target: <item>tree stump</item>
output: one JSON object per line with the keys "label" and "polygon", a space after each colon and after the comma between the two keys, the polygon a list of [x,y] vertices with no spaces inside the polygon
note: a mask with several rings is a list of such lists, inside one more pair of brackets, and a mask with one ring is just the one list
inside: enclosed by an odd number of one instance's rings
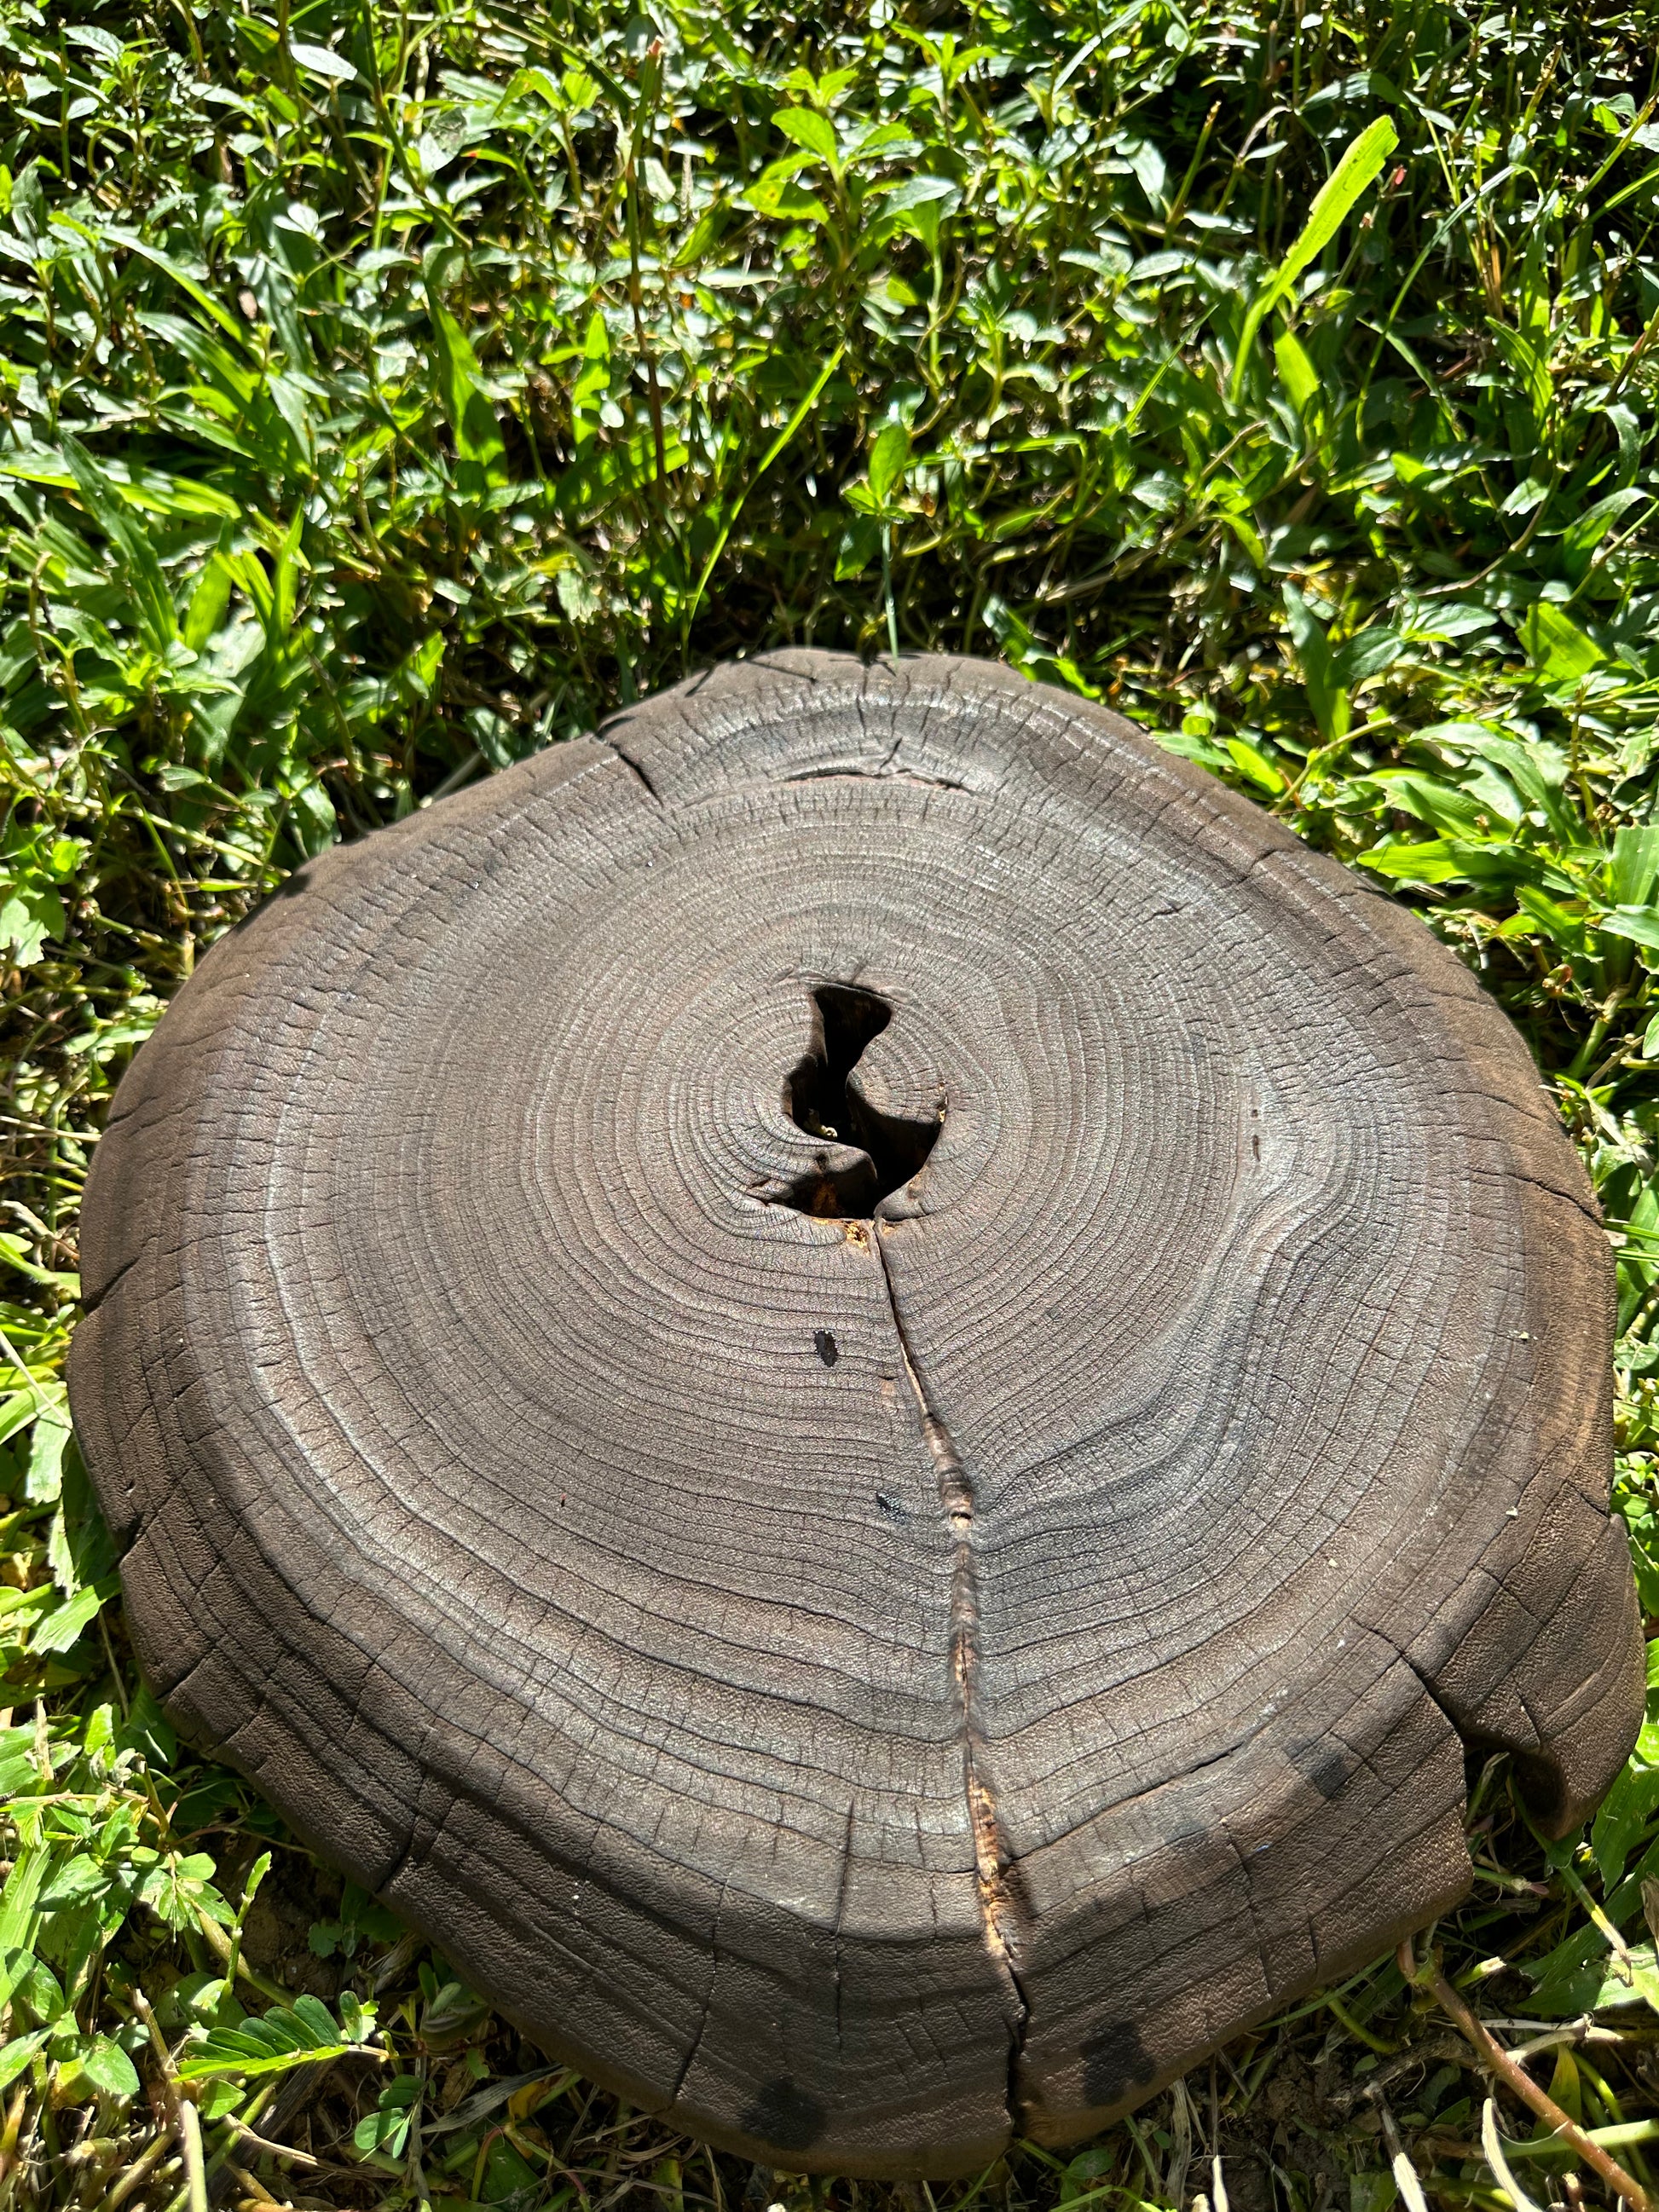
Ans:
{"label": "tree stump", "polygon": [[322,1854],[387,1901],[539,2044],[695,2133],[779,2166],[902,2177],[976,2170],[1018,2130],[1056,2144],[1091,2131],[1291,1995],[1354,1968],[1466,1893],[1465,1753],[1511,1751],[1535,1817],[1559,1834],[1580,1820],[1626,1755],[1642,1703],[1638,1629],[1622,1533],[1607,1519],[1611,1268],[1591,1194],[1519,1041],[1456,960],[1412,917],[1111,714],[981,663],[785,653],[714,672],[307,868],[206,957],[121,1085],[87,1199],[73,1412],[124,1565],[137,1648],[174,1720],[249,1775]]}

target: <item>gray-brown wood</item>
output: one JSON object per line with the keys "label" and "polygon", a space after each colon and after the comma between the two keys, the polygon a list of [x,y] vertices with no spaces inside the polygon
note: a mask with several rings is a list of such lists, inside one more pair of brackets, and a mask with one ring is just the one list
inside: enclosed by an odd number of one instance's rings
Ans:
{"label": "gray-brown wood", "polygon": [[1086,2133],[1289,1995],[1361,1962],[1465,1892],[1465,1746],[1514,1751],[1538,1817],[1565,1832],[1613,1778],[1638,1723],[1642,1668],[1628,1561],[1608,1515],[1610,1265],[1587,1187],[1517,1038],[1417,921],[1109,714],[980,663],[790,654],[722,669],[316,864],[209,955],[123,1083],[88,1195],[72,1405],[101,1499],[119,1534],[137,1646],[173,1717],[256,1779],[298,1830],[404,1914],[526,2032],[638,2101],[772,2164],[895,2175],[973,2170],[1019,2130],[1057,2143]]}

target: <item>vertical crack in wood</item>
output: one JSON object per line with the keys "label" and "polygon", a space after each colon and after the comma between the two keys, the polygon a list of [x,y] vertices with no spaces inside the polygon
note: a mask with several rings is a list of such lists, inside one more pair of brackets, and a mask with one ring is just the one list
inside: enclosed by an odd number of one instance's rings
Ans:
{"label": "vertical crack in wood", "polygon": [[1007,2100],[1011,2123],[1018,2112],[1018,2077],[1030,2008],[1020,1966],[1021,1929],[1012,1856],[1006,1849],[987,1759],[981,1711],[980,1614],[974,1488],[956,1445],[927,1390],[899,1306],[895,1285],[882,1245],[883,1222],[871,1241],[881,1269],[901,1356],[934,1468],[939,1498],[952,1540],[950,1628],[952,1674],[957,1686],[963,1747],[964,1788],[975,1857],[975,1883],[987,1948],[1005,1978],[1013,2007]]}
{"label": "vertical crack in wood", "polygon": [[712,1919],[709,1940],[709,1972],[696,2031],[677,2071],[665,2110],[678,2105],[685,2083],[701,2049],[711,2018],[715,1990],[720,1970],[719,1929],[730,1888],[729,1878],[722,1883]]}
{"label": "vertical crack in wood", "polygon": [[856,1811],[855,1802],[848,1802],[833,1934],[834,2021],[837,2059],[843,2057],[842,1984],[842,1930],[853,1862],[853,1847]]}

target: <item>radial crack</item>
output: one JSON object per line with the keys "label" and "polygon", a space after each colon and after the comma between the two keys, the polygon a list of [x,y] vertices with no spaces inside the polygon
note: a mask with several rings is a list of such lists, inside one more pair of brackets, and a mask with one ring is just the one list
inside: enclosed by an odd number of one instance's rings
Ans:
{"label": "radial crack", "polygon": [[834,2021],[837,2058],[842,2058],[843,2048],[842,2028],[842,1929],[851,1875],[856,1808],[854,1802],[848,1804],[833,1933]]}
{"label": "radial crack", "polygon": [[701,2007],[700,2015],[693,2038],[678,2069],[665,2110],[677,2106],[705,2037],[712,2011],[715,1988],[720,1974],[719,1928],[730,1887],[729,1880],[723,1882],[713,1916],[709,1940],[710,1963],[708,1978]]}
{"label": "radial crack", "polygon": [[659,805],[663,804],[661,796],[652,779],[640,762],[614,737],[605,735],[603,739],[613,754],[643,787],[651,799]]}
{"label": "radial crack", "polygon": [[1380,1632],[1383,1640],[1417,1680],[1421,1689],[1455,1734],[1467,1759],[1500,1753],[1508,1754],[1532,1817],[1547,1826],[1562,1803],[1563,1783],[1559,1764],[1548,1739],[1516,1683],[1510,1682],[1535,1739],[1530,1745],[1512,1735],[1480,1729],[1468,1713],[1460,1713],[1427,1671],[1392,1638]]}
{"label": "radial crack", "polygon": [[964,1788],[975,1856],[975,1883],[987,1948],[1006,1978],[1017,2011],[1011,2039],[1008,2102],[1011,2120],[1017,2111],[1017,2080],[1030,2008],[1020,1967],[1021,1929],[1012,1856],[1005,1845],[993,1783],[988,1771],[981,1716],[980,1613],[973,1485],[956,1446],[927,1390],[901,1311],[878,1227],[872,1243],[880,1266],[902,1358],[935,1470],[939,1494],[952,1540],[950,1627],[952,1674],[957,1686],[963,1747]]}

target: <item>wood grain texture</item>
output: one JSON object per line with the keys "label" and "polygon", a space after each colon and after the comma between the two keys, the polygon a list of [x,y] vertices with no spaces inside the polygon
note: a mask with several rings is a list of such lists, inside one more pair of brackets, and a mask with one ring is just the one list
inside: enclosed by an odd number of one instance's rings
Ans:
{"label": "wood grain texture", "polygon": [[[72,1407],[124,1565],[138,1651],[173,1717],[247,1772],[317,1848],[404,1913],[528,2033],[640,2103],[774,2165],[896,2176],[974,2170],[1018,2130],[1057,2144],[1089,2132],[1289,1995],[1359,1963],[1464,1893],[1464,1747],[1514,1751],[1539,1818],[1563,1832],[1609,1783],[1636,1730],[1643,1674],[1629,1565],[1607,1513],[1611,1267],[1587,1187],[1517,1037],[1419,923],[1112,714],[981,663],[788,653],[714,672],[310,867],[205,958],[122,1085],[88,1195]],[[905,1127],[927,1157],[864,1220],[810,1207],[866,1172],[854,1135]],[[880,1000],[886,1025],[851,1044],[846,1096],[823,1073],[836,988]]]}

